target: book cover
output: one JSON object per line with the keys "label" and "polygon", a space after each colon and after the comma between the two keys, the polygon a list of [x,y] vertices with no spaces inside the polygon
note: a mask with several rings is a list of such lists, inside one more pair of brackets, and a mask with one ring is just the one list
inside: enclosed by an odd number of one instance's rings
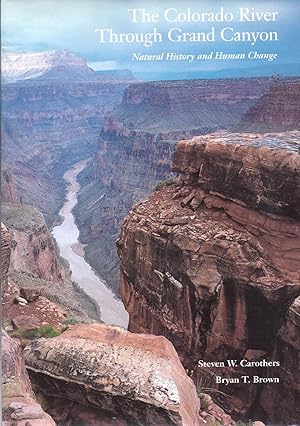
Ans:
{"label": "book cover", "polygon": [[2,423],[7,426],[202,426],[294,426],[300,424],[299,328],[300,324],[300,113],[299,2],[291,0],[242,1],[174,0],[137,2],[129,0],[3,0],[2,5],[1,79],[2,93],[1,130],[2,149],[1,182],[2,377]]}

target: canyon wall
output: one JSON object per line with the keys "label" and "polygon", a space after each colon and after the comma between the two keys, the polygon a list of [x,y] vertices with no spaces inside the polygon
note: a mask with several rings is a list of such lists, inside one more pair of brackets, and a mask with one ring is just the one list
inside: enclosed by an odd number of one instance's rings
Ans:
{"label": "canyon wall", "polygon": [[263,95],[243,116],[240,123],[234,128],[238,131],[261,132],[275,131],[276,132],[300,129],[300,81],[298,77],[287,82],[280,80],[274,83],[270,91]]}
{"label": "canyon wall", "polygon": [[[121,293],[124,304],[130,315],[129,331],[164,335],[172,341],[184,365],[188,369],[195,382],[205,387],[218,389],[221,393],[213,393],[214,399],[236,418],[265,420],[275,424],[294,424],[299,417],[299,377],[293,373],[298,369],[299,337],[299,305],[297,297],[300,293],[299,259],[300,247],[300,184],[299,131],[273,134],[213,134],[178,142],[172,169],[180,174],[180,181],[165,187],[134,207],[124,222],[118,243],[118,251],[121,263]],[[251,381],[254,376],[268,378],[278,378],[279,383],[268,384],[268,380],[258,385]],[[241,359],[262,363],[262,367],[247,367],[239,365]],[[208,368],[198,364],[199,359],[208,362],[224,362],[223,368],[213,365]],[[218,383],[218,377],[239,379],[234,384]],[[237,367],[226,366],[227,359],[237,359]],[[249,375],[251,383],[242,383],[242,375]],[[273,367],[268,366],[267,361],[276,361]]]}
{"label": "canyon wall", "polygon": [[171,165],[176,143],[179,140],[221,129],[226,129],[238,123],[242,116],[269,87],[272,79],[227,79],[225,80],[203,80],[156,82],[131,84],[125,91],[121,104],[105,117],[99,140],[98,149],[92,163],[80,176],[82,188],[79,194],[79,202],[74,211],[80,231],[81,242],[85,244],[86,259],[96,270],[116,290],[118,286],[118,262],[115,245],[122,221],[133,204],[147,196],[157,183],[171,176]]}
{"label": "canyon wall", "polygon": [[31,274],[41,279],[57,281],[63,281],[65,274],[63,266],[59,260],[52,236],[49,231],[42,215],[38,210],[31,206],[23,204],[13,203],[2,203],[2,219],[10,230],[11,244],[11,251],[10,268],[11,272],[21,271],[26,274]]}
{"label": "canyon wall", "polygon": [[[3,238],[7,235],[9,239],[4,238],[3,242],[6,242],[6,250],[10,249],[10,256],[3,259],[3,266],[9,266],[8,279],[2,290],[2,298],[3,319],[8,327],[12,320],[16,322],[16,318],[25,316],[38,317],[41,323],[47,320],[48,312],[57,310],[53,303],[59,305],[57,312],[64,312],[65,316],[87,321],[100,320],[100,314],[97,305],[71,281],[69,268],[60,257],[54,239],[49,231],[42,214],[34,207],[24,204],[3,202],[1,208],[2,220],[5,226],[2,232]],[[26,295],[35,293],[42,297],[38,300],[33,302],[30,306],[14,303],[15,298],[20,295],[20,290]],[[58,314],[58,322],[62,323],[64,319]],[[50,320],[54,317],[50,314]]]}
{"label": "canyon wall", "polygon": [[[2,93],[2,117],[3,165],[12,175],[16,185],[16,196],[18,201],[36,206],[45,216],[47,224],[52,226],[64,198],[64,187],[63,174],[71,165],[94,154],[102,123],[103,114],[109,111],[120,102],[124,88],[129,84],[129,80],[119,78],[100,77],[86,66],[82,65],[79,57],[77,62],[68,55],[58,59],[62,66],[48,67],[51,62],[45,53],[46,58],[36,65],[28,63],[18,66],[18,60],[10,72],[23,72],[26,67],[33,72],[35,78],[24,79],[8,84],[3,84]],[[36,77],[35,72],[39,73],[45,65],[47,69],[43,75]],[[70,73],[77,78],[70,78]]]}

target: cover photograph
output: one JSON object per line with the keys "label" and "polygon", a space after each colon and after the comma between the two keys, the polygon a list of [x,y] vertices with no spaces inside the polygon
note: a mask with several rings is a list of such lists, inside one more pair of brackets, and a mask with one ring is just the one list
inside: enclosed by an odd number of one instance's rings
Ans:
{"label": "cover photograph", "polygon": [[1,293],[2,425],[12,426],[300,426],[300,39],[299,35],[300,1],[294,0],[2,0],[1,7]]}

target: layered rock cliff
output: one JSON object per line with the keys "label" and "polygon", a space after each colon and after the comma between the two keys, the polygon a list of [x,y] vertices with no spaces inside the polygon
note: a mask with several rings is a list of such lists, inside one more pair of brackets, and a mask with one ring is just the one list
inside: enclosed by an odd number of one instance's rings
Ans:
{"label": "layered rock cliff", "polygon": [[[200,403],[193,383],[186,373],[172,344],[163,337],[129,333],[121,328],[96,324],[77,326],[50,340],[42,339],[33,342],[25,348],[25,362],[34,386],[42,391],[48,400],[48,406],[54,417],[62,419],[70,425],[78,426],[78,420],[84,424],[95,425],[111,424],[111,416],[117,425],[171,425],[194,426],[204,425],[205,421],[200,415]],[[232,425],[231,419],[222,413],[223,425]],[[211,406],[212,411],[216,408]]]}
{"label": "layered rock cliff", "polygon": [[291,130],[300,129],[300,79],[293,79],[287,82],[283,81],[279,81],[273,84],[270,91],[263,95],[243,116],[240,123],[235,127],[237,131],[263,132],[274,131],[278,132]]}
{"label": "layered rock cliff", "polygon": [[[181,174],[179,183],[165,187],[134,207],[124,222],[118,244],[118,251],[121,262],[121,296],[130,315],[129,330],[135,332],[145,332],[164,335],[172,341],[186,367],[190,370],[196,383],[219,389],[223,394],[213,394],[215,400],[236,417],[264,419],[273,423],[288,424],[297,423],[298,415],[295,400],[299,406],[299,382],[297,376],[291,377],[298,364],[299,342],[295,335],[299,335],[296,297],[300,294],[299,258],[300,238],[299,214],[300,210],[300,184],[299,131],[276,134],[213,134],[178,143],[172,170]],[[267,380],[258,385],[253,382],[254,377],[277,378],[279,383],[268,384]],[[261,362],[262,367],[246,367],[238,363],[242,359]],[[198,364],[198,359],[210,362],[224,362],[223,368],[213,365],[208,368]],[[237,379],[234,383],[218,383],[218,377]],[[237,359],[237,366],[233,368],[227,365],[227,359]],[[242,375],[249,375],[251,383],[243,383]],[[268,360],[276,361],[273,367],[265,367]]]}
{"label": "layered rock cliff", "polygon": [[59,260],[53,239],[44,221],[42,214],[32,206],[14,203],[2,203],[2,219],[10,230],[10,234],[12,242],[12,246],[10,264],[11,272],[22,271],[22,273],[28,274],[46,280],[63,281],[65,274],[63,267]]}
{"label": "layered rock cliff", "polygon": [[[10,327],[12,322],[17,325],[18,317],[23,325],[24,315],[29,321],[29,317],[33,319],[34,324],[52,323],[61,327],[66,316],[79,319],[77,320],[91,321],[91,319],[99,320],[100,316],[97,305],[71,281],[70,272],[59,256],[54,240],[47,227],[41,213],[35,208],[29,205],[14,203],[2,203],[1,209],[2,219],[5,225],[2,231],[3,254],[1,258],[3,265],[3,270],[9,272],[2,288],[2,300],[3,320],[6,326]],[[20,288],[23,297],[29,304],[15,303],[16,298],[20,297]],[[28,301],[35,292],[38,296]]]}
{"label": "layered rock cliff", "polygon": [[93,165],[82,174],[81,179],[82,188],[79,194],[79,203],[74,210],[81,234],[81,242],[86,244],[85,251],[88,261],[115,289],[118,285],[118,262],[115,249],[115,243],[122,221],[133,204],[148,195],[156,184],[170,176],[172,159],[177,141],[219,129],[227,128],[239,122],[242,115],[261,95],[267,91],[271,81],[270,79],[231,79],[226,80],[204,80],[140,83],[130,85],[125,91],[121,105],[105,118],[99,141],[98,149],[93,161]]}

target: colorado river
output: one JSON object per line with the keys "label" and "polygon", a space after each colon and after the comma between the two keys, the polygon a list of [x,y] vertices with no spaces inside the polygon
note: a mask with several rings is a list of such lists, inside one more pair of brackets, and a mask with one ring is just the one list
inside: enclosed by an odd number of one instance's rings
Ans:
{"label": "colorado river", "polygon": [[121,301],[116,298],[113,293],[105,284],[94,272],[92,268],[78,252],[75,247],[78,246],[79,231],[74,219],[72,211],[77,202],[77,194],[80,188],[77,177],[87,164],[88,160],[84,160],[77,163],[69,170],[64,174],[64,178],[67,183],[67,194],[65,202],[59,213],[63,219],[61,224],[53,228],[52,233],[56,240],[59,247],[61,256],[69,262],[72,275],[72,280],[78,283],[83,290],[98,303],[101,313],[101,318],[105,323],[110,324],[120,325],[127,328],[128,322],[128,315]]}

